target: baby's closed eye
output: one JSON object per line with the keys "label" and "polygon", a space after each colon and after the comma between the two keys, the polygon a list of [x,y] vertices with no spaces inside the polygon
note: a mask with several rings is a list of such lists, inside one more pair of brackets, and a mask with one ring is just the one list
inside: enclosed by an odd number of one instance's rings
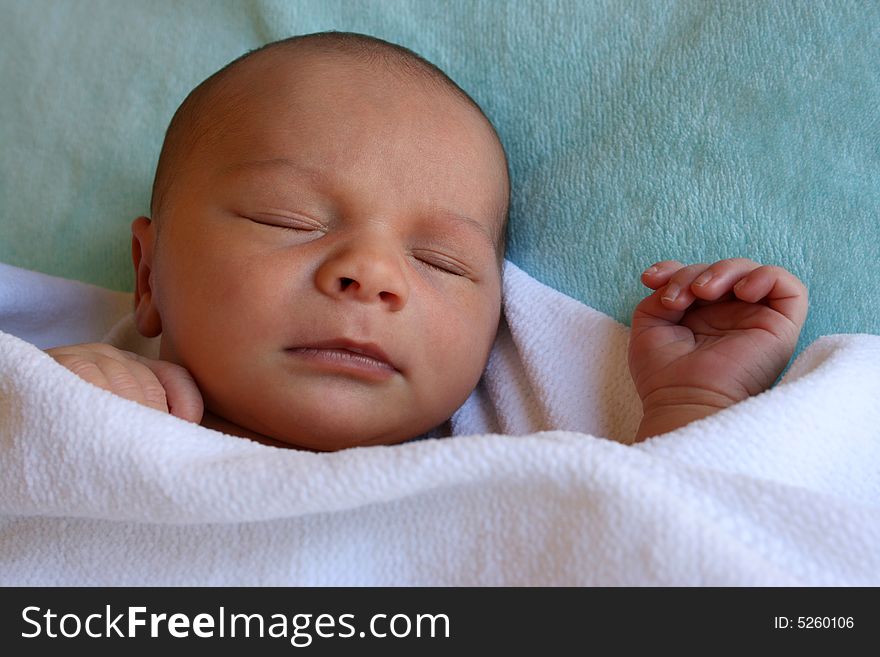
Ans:
{"label": "baby's closed eye", "polygon": [[443,253],[429,249],[413,249],[411,252],[412,257],[418,262],[444,273],[462,277],[471,277],[473,273],[466,264],[457,259]]}
{"label": "baby's closed eye", "polygon": [[285,213],[250,213],[246,215],[240,215],[256,223],[288,230],[307,231],[317,231],[326,232],[327,228],[320,222],[313,218],[303,214],[283,212]]}

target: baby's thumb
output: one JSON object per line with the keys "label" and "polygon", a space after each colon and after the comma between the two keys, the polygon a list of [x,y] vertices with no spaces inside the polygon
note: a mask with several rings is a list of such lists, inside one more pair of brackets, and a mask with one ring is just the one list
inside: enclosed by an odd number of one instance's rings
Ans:
{"label": "baby's thumb", "polygon": [[203,397],[190,373],[183,367],[173,363],[143,358],[137,359],[149,367],[165,390],[169,413],[182,419],[199,424],[203,416],[204,408]]}

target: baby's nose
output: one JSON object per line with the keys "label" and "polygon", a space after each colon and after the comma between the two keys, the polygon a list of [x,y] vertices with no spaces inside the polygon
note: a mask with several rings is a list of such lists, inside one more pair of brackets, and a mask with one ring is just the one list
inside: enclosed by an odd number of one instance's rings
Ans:
{"label": "baby's nose", "polygon": [[327,258],[316,273],[316,285],[321,292],[335,299],[348,299],[366,303],[383,303],[392,311],[400,311],[406,304],[409,292],[407,283],[399,258],[379,248],[361,248],[346,249]]}

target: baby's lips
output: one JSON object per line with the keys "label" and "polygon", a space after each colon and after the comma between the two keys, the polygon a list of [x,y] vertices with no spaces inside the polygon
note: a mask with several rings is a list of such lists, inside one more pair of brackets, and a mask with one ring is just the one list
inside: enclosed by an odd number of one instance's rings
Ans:
{"label": "baby's lips", "polygon": [[379,345],[373,342],[359,341],[343,337],[317,341],[312,341],[308,343],[297,345],[287,349],[343,349],[369,357],[379,361],[398,371],[400,371],[396,364]]}

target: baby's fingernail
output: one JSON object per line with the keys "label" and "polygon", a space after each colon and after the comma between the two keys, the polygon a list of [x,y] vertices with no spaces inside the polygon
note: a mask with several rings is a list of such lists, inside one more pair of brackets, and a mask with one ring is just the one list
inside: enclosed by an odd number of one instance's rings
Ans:
{"label": "baby's fingernail", "polygon": [[652,275],[658,272],[660,270],[659,269],[656,265],[652,265],[643,272],[643,275]]}
{"label": "baby's fingernail", "polygon": [[666,301],[673,301],[679,296],[680,290],[678,286],[674,284],[669,284],[665,289],[664,293],[661,298]]}
{"label": "baby's fingernail", "polygon": [[692,283],[696,286],[702,286],[709,282],[713,277],[713,272],[707,271],[702,274]]}

